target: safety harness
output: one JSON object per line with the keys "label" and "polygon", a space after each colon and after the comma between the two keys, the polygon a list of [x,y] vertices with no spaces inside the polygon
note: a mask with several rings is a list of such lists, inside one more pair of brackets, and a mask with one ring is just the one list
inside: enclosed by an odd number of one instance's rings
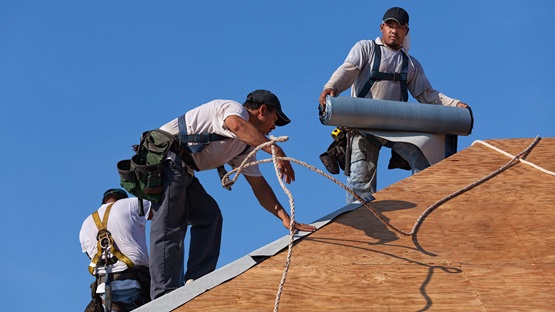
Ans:
{"label": "safety harness", "polygon": [[381,45],[376,44],[376,42],[372,41],[374,44],[374,57],[370,74],[370,78],[363,87],[361,91],[357,95],[357,97],[364,98],[368,93],[375,82],[380,80],[384,80],[399,81],[403,100],[405,102],[409,101],[408,100],[407,82],[408,72],[408,57],[401,49],[400,51],[402,54],[402,65],[400,73],[390,73],[380,72],[379,69],[381,61]]}
{"label": "safety harness", "polygon": [[[125,263],[129,269],[134,267],[134,263],[119,250],[107,228],[109,214],[113,204],[112,202],[106,209],[102,221],[101,221],[97,210],[92,215],[93,219],[98,230],[97,235],[97,252],[92,259],[88,269],[91,274],[96,277],[96,281],[92,283],[91,291],[94,293],[98,284],[103,283],[105,284],[105,290],[104,305],[106,311],[112,311],[113,306],[117,304],[112,301],[112,290],[110,282],[115,278],[114,274],[118,274],[117,279],[129,278],[132,277],[124,272],[110,273],[107,266],[115,264],[119,260]],[[105,270],[105,274],[103,275],[93,273],[98,266],[104,266]]]}
{"label": "safety harness", "polygon": [[103,220],[101,221],[97,210],[92,215],[93,219],[98,230],[97,237],[97,252],[92,259],[88,269],[91,275],[95,275],[94,270],[99,266],[106,266],[115,264],[119,260],[125,263],[129,269],[130,268],[134,267],[134,263],[119,250],[112,237],[110,232],[107,229],[109,214],[113,204],[113,203],[107,207],[103,217]]}

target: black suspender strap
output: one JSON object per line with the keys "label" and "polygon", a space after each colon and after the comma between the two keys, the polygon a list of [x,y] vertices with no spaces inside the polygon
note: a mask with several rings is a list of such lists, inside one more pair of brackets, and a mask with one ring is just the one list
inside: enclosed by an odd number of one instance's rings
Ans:
{"label": "black suspender strap", "polygon": [[400,82],[400,86],[403,99],[404,102],[408,102],[407,80],[408,76],[408,56],[402,51],[401,50],[403,60],[402,63],[402,67],[399,80]]}
{"label": "black suspender strap", "polygon": [[377,80],[375,76],[379,72],[379,68],[381,61],[381,46],[375,44],[375,40],[374,43],[374,56],[371,73],[369,80],[366,83],[361,91],[357,95],[357,97],[362,98],[366,97],[366,96],[370,90],[370,89],[376,80]]}

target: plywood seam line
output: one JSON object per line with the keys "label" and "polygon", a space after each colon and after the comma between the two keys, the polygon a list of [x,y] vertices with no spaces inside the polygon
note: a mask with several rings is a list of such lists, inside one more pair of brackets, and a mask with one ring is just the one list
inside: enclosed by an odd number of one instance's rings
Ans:
{"label": "plywood seam line", "polygon": [[[291,211],[290,234],[290,239],[288,247],[288,253],[284,271],[276,296],[274,311],[277,312],[282,291],[286,278],[292,253],[293,239],[295,233],[293,225],[294,223],[294,210],[293,197],[289,191],[284,185],[277,167],[277,160],[287,160],[304,166],[326,177],[342,187],[356,198],[377,217],[377,219],[389,228],[402,235],[407,236],[413,236],[425,218],[442,204],[460,195],[481,184],[499,174],[507,169],[517,160],[522,161],[521,156],[526,155],[538,144],[541,139],[538,135],[530,145],[503,166],[486,176],[476,181],[461,189],[446,196],[430,206],[422,213],[416,221],[411,231],[408,233],[397,228],[387,221],[373,208],[366,202],[341,182],[320,170],[308,164],[290,157],[277,157],[274,145],[278,142],[284,142],[288,140],[287,136],[276,137],[271,136],[269,141],[258,146],[247,155],[239,167],[235,168],[222,177],[222,186],[228,187],[235,183],[243,168],[272,161],[274,165],[277,177],[284,191],[289,196]],[[272,158],[249,162],[250,159],[261,149],[272,144]],[[233,173],[237,174],[230,180],[229,178]]]}
{"label": "plywood seam line", "polygon": [[[470,145],[473,145],[477,143],[479,143],[496,151],[509,157],[514,158],[515,156],[494,146],[490,144],[480,140],[476,140]],[[543,172],[550,175],[555,176],[555,172],[551,171],[548,170],[544,168],[526,160],[522,158],[518,158],[519,161],[534,168]]]}

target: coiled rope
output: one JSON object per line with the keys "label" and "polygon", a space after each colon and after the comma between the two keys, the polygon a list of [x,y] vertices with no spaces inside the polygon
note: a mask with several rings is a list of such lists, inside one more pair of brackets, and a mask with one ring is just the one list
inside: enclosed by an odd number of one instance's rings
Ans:
{"label": "coiled rope", "polygon": [[[222,179],[222,185],[227,188],[235,183],[243,169],[243,168],[273,161],[274,167],[277,178],[282,188],[288,197],[291,209],[290,214],[290,237],[287,256],[283,274],[278,290],[274,307],[274,311],[277,312],[279,308],[279,302],[290,264],[295,232],[294,226],[295,218],[294,198],[280,177],[280,173],[277,164],[277,160],[286,160],[296,163],[314,171],[334,182],[351,194],[363,204],[381,222],[389,228],[401,235],[406,236],[413,236],[425,218],[433,211],[446,202],[460,195],[481,184],[499,174],[509,168],[515,161],[519,161],[545,173],[555,176],[554,172],[545,169],[523,159],[540,141],[541,137],[537,136],[531,144],[521,152],[515,156],[499,149],[492,145],[479,140],[473,142],[472,145],[476,143],[482,144],[503,154],[513,158],[503,166],[484,177],[459,190],[452,193],[439,200],[426,209],[418,218],[410,232],[403,231],[394,226],[383,218],[378,212],[344,184],[321,170],[301,161],[288,157],[277,157],[275,146],[276,142],[284,142],[288,140],[287,136],[276,137],[271,136],[269,141],[258,146],[254,150],[249,153],[240,166],[228,172]],[[249,162],[250,159],[261,149],[272,144],[272,158]],[[228,178],[235,173],[237,174],[231,179]]]}

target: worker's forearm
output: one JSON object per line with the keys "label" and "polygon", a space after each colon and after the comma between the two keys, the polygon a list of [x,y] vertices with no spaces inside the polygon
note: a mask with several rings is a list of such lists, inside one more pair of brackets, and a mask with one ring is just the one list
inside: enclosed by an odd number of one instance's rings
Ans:
{"label": "worker's forearm", "polygon": [[[235,134],[239,140],[251,146],[258,146],[269,141],[269,139],[249,122],[237,116],[229,116],[224,122],[227,128]],[[268,146],[262,149],[271,155],[271,146]]]}
{"label": "worker's forearm", "polygon": [[264,177],[245,176],[252,189],[255,196],[262,207],[283,221],[285,220],[289,220],[289,216],[282,206],[279,202],[275,194],[267,182]]}

